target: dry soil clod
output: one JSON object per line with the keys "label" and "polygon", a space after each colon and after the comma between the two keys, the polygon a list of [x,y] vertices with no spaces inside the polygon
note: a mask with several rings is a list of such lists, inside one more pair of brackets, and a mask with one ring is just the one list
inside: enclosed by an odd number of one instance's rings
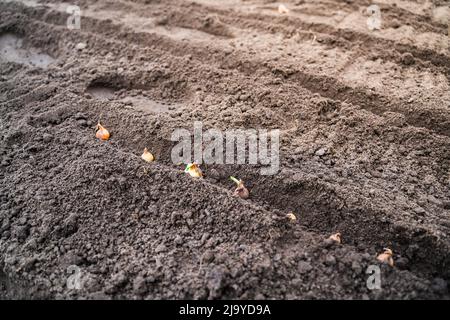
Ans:
{"label": "dry soil clod", "polygon": [[394,266],[393,253],[392,249],[386,248],[385,247],[384,252],[379,255],[378,254],[377,260],[381,262],[389,265],[392,267]]}
{"label": "dry soil clod", "polygon": [[155,159],[152,153],[149,152],[147,148],[145,148],[143,153],[141,157],[144,161],[149,162],[149,163],[154,161]]}
{"label": "dry soil clod", "polygon": [[203,174],[201,170],[197,164],[195,163],[191,163],[187,165],[185,171],[187,173],[192,177],[195,178],[202,178],[203,176]]}
{"label": "dry soil clod", "polygon": [[109,140],[110,136],[110,135],[109,131],[105,128],[99,123],[98,123],[96,127],[96,137],[101,140],[105,141]]}
{"label": "dry soil clod", "polygon": [[237,187],[234,192],[233,195],[239,197],[243,199],[247,199],[249,196],[249,192],[247,188],[245,186],[243,181],[241,180],[236,179],[236,178],[231,176],[230,178],[232,181],[236,183]]}

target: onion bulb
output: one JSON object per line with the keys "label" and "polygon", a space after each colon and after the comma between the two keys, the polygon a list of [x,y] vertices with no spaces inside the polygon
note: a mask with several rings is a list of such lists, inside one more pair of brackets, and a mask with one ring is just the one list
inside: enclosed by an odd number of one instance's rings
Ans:
{"label": "onion bulb", "polygon": [[188,164],[185,170],[185,172],[189,174],[191,177],[196,178],[202,178],[203,176],[203,174],[201,170],[197,164],[195,163],[191,163],[189,164]]}
{"label": "onion bulb", "polygon": [[239,197],[243,199],[247,199],[249,197],[249,193],[248,189],[244,186],[244,182],[241,180],[236,179],[236,178],[231,176],[230,179],[234,182],[236,183],[237,187],[234,192],[233,195]]}
{"label": "onion bulb", "polygon": [[145,148],[143,153],[141,157],[144,161],[148,162],[152,162],[156,159],[155,158],[152,153],[149,152],[147,148]]}
{"label": "onion bulb", "polygon": [[378,254],[377,260],[381,262],[389,265],[392,267],[394,266],[393,253],[393,252],[391,249],[387,248],[385,248],[383,254],[382,252],[379,256]]}
{"label": "onion bulb", "polygon": [[286,217],[293,222],[295,222],[297,219],[294,213],[291,212],[287,214]]}
{"label": "onion bulb", "polygon": [[339,244],[341,244],[341,233],[337,233],[332,235],[328,238],[331,240]]}
{"label": "onion bulb", "polygon": [[99,123],[98,123],[96,127],[96,137],[101,140],[105,141],[109,140],[110,136],[110,135],[109,131],[105,128]]}

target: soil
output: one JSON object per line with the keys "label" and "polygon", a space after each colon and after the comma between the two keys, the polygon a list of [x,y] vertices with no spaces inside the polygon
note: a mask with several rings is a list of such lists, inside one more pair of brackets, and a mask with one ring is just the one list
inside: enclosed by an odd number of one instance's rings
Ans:
{"label": "soil", "polygon": [[[382,30],[368,30],[366,10],[371,0],[284,1],[289,13],[279,14],[278,2],[267,0],[164,0],[74,1],[82,9],[81,30],[67,29],[67,4],[59,1],[1,0],[0,13],[0,298],[70,299],[450,299],[450,67],[448,2],[413,0],[374,1],[382,8]],[[202,165],[205,179],[195,180],[183,172],[184,166],[171,163],[172,133],[177,128],[192,129],[194,121],[202,121],[205,129],[256,128],[281,130],[281,168],[276,176],[261,176],[258,165]],[[230,174],[245,181],[251,197],[245,200],[234,197]],[[381,268],[381,290],[369,290],[367,268],[373,264]],[[395,266],[380,264],[375,257],[386,247],[393,249]],[[98,120],[112,132],[110,141],[97,141],[94,130]],[[80,269],[81,289],[66,285],[73,265]],[[140,157],[145,146],[156,156],[156,162],[147,164]],[[326,239],[337,231],[343,235],[340,245]],[[298,217],[294,223],[285,216],[291,211]]]}

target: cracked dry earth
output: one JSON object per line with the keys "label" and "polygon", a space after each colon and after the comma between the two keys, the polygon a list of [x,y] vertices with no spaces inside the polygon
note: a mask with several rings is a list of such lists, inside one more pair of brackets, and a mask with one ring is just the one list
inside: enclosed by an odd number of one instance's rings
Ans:
{"label": "cracked dry earth", "polygon": [[[382,30],[369,31],[366,12],[371,0],[292,0],[283,2],[290,12],[280,15],[277,2],[261,0],[163,0],[74,1],[81,9],[81,30],[67,29],[67,3],[53,1],[0,0],[0,298],[107,299],[449,299],[450,268],[450,59],[448,29],[449,3],[445,1],[397,0],[375,0],[382,12]],[[278,175],[262,177],[259,166],[239,165],[202,166],[206,178],[195,181],[183,172],[184,167],[171,162],[171,134],[177,127],[192,129],[194,121],[202,121],[205,129],[259,128],[281,130],[281,163]],[[366,269],[373,264],[381,266],[381,290],[368,290]],[[245,180],[251,195],[246,201],[234,197],[230,174]],[[95,139],[94,127],[99,120],[113,133],[107,143]],[[386,247],[393,249],[395,266],[379,265],[376,256]],[[71,266],[79,267],[80,290],[67,285]],[[156,156],[156,162],[147,164],[139,158],[145,146]],[[342,233],[341,246],[326,240],[334,232]],[[298,218],[294,224],[285,216],[291,210]]]}

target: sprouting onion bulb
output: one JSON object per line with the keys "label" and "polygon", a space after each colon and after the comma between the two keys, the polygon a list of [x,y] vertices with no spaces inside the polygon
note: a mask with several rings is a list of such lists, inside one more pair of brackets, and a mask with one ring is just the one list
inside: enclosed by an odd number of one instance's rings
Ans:
{"label": "sprouting onion bulb", "polygon": [[232,176],[230,176],[230,180],[231,180],[237,184],[239,186],[241,184],[241,180],[239,180],[236,178]]}
{"label": "sprouting onion bulb", "polygon": [[110,136],[110,135],[109,131],[105,128],[99,123],[98,123],[96,127],[96,137],[99,139],[104,141],[109,140]]}
{"label": "sprouting onion bulb", "polygon": [[152,153],[149,152],[147,148],[145,148],[143,153],[141,157],[144,161],[149,162],[153,162],[155,159]]}
{"label": "sprouting onion bulb", "polygon": [[378,254],[377,260],[381,262],[389,265],[392,267],[394,266],[393,253],[392,249],[386,248],[385,247],[384,252],[379,255]]}
{"label": "sprouting onion bulb", "polygon": [[242,180],[238,180],[238,179],[232,176],[230,176],[230,180],[231,180],[236,183],[237,187],[234,192],[233,195],[239,197],[243,199],[247,199],[249,197],[249,193],[248,189],[244,186],[244,182]]}
{"label": "sprouting onion bulb", "polygon": [[201,170],[197,164],[195,163],[191,163],[186,166],[185,171],[187,173],[192,177],[195,178],[202,178],[203,176],[203,174]]}

